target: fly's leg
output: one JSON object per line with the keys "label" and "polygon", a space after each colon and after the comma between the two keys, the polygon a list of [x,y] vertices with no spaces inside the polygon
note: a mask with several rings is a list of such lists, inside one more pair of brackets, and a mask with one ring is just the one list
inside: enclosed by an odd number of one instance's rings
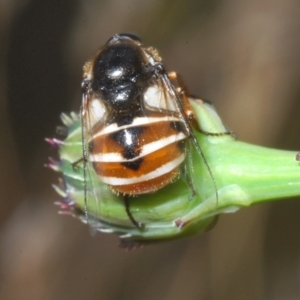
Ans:
{"label": "fly's leg", "polygon": [[235,134],[231,131],[219,132],[217,133],[205,131],[201,129],[199,129],[200,132],[205,135],[210,136],[214,136],[218,137],[226,135],[230,135],[233,139],[237,139],[236,138]]}
{"label": "fly's leg", "polygon": [[187,118],[198,131],[205,135],[210,136],[214,136],[218,137],[226,135],[231,135],[234,139],[236,138],[233,132],[232,131],[218,132],[219,133],[209,132],[201,129],[196,121],[192,108],[189,102],[188,96],[189,94],[185,84],[182,78],[179,73],[173,72],[169,72],[168,75],[169,79],[176,82],[176,90],[180,96],[183,102],[184,107],[184,111]]}
{"label": "fly's leg", "polygon": [[193,111],[188,99],[188,97],[187,95],[189,94],[186,86],[183,80],[179,74],[175,72],[169,72],[168,75],[169,79],[174,82],[176,83],[175,86],[175,88],[181,99],[183,103],[183,109],[186,116],[189,121],[192,122],[193,126],[194,125],[195,121],[196,123]]}
{"label": "fly's leg", "polygon": [[134,226],[138,228],[143,228],[144,226],[145,225],[141,222],[138,222],[133,216],[130,210],[129,196],[128,195],[124,195],[124,200],[125,208],[127,215]]}
{"label": "fly's leg", "polygon": [[[186,164],[185,164],[181,166],[181,173],[182,173],[185,180],[185,181],[189,187],[191,191],[190,195],[189,196],[189,200],[191,200],[195,197],[197,193],[195,187],[195,185],[193,181],[191,176],[189,176]],[[189,161],[188,163],[190,163]]]}
{"label": "fly's leg", "polygon": [[81,158],[72,163],[71,164],[72,167],[74,171],[76,171],[78,166],[78,164],[81,164],[79,163],[84,162],[84,157],[81,157]]}

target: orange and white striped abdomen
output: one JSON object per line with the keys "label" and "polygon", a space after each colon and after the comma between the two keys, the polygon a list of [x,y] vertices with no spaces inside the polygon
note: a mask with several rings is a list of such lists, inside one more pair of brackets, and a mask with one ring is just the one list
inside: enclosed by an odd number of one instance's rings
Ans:
{"label": "orange and white striped abdomen", "polygon": [[123,194],[134,195],[153,192],[167,185],[178,177],[179,171],[179,167],[184,160],[186,155],[185,146],[186,135],[183,131],[183,126],[182,122],[179,118],[172,116],[160,116],[158,117],[136,117],[131,124],[120,126],[114,123],[99,129],[94,133],[90,142],[90,153],[89,157],[100,180],[108,185],[115,191]]}

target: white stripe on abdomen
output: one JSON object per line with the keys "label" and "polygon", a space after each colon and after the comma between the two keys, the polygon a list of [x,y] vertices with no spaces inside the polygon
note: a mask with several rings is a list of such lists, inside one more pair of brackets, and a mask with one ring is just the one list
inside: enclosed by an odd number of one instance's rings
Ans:
{"label": "white stripe on abdomen", "polygon": [[180,156],[173,160],[163,165],[155,170],[143,175],[138,177],[124,178],[116,177],[100,176],[98,175],[99,179],[103,182],[110,185],[114,186],[115,185],[128,185],[147,181],[158,177],[168,173],[170,172],[177,167],[183,162],[185,158],[185,154],[183,152]]}
{"label": "white stripe on abdomen", "polygon": [[138,117],[134,118],[134,121],[130,124],[119,126],[115,123],[109,125],[105,127],[101,130],[92,136],[91,139],[95,139],[98,137],[118,131],[129,128],[139,126],[148,125],[153,123],[162,122],[182,122],[181,119],[173,116],[166,116],[164,117]]}
{"label": "white stripe on abdomen", "polygon": [[90,155],[89,160],[92,162],[124,162],[133,161],[138,159],[149,154],[165,147],[173,143],[186,139],[187,137],[185,134],[180,132],[180,133],[163,138],[158,140],[154,142],[149,143],[142,146],[142,149],[139,155],[131,159],[127,159],[122,156],[122,154],[114,152],[108,153],[99,153]]}

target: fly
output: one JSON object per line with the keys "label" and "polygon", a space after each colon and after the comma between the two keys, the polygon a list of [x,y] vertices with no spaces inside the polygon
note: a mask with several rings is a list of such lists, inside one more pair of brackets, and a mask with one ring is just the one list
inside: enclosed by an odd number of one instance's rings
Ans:
{"label": "fly", "polygon": [[[123,197],[127,214],[133,224],[137,227],[143,227],[143,223],[137,221],[130,211],[130,198],[138,195],[155,192],[174,182],[183,174],[191,190],[191,198],[196,194],[192,172],[187,159],[190,145],[195,148],[205,164],[211,178],[218,198],[216,184],[212,173],[192,130],[192,124],[195,120],[188,98],[187,92],[181,79],[176,72],[167,73],[157,50],[151,47],[145,47],[138,38],[130,34],[118,34],[109,39],[93,58],[84,65],[84,74],[82,84],[82,97],[81,114],[83,145],[83,156],[85,185],[86,187],[88,173],[92,168],[97,175],[98,180],[105,184],[114,192]],[[93,193],[97,201],[101,201],[101,191]],[[85,187],[85,199],[87,199],[87,192]]]}

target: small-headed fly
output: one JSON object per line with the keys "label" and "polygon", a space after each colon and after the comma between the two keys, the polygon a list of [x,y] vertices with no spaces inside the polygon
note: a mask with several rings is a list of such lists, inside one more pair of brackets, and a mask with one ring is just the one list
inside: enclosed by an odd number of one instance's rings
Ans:
{"label": "small-headed fly", "polygon": [[[196,193],[187,162],[189,143],[194,147],[206,166],[212,179],[216,191],[216,185],[210,169],[199,145],[192,131],[191,124],[195,120],[189,103],[187,93],[181,80],[175,72],[167,73],[157,50],[151,47],[145,47],[138,38],[130,34],[118,34],[109,39],[93,58],[84,65],[84,75],[82,83],[83,94],[82,98],[81,117],[83,132],[83,155],[85,179],[90,168],[96,172],[98,179],[116,193],[123,196],[127,214],[133,224],[138,227],[143,227],[142,223],[136,221],[130,211],[129,202],[131,196],[155,192],[174,182],[183,174],[191,189],[191,196]],[[101,201],[101,191],[93,193],[97,201]]]}

